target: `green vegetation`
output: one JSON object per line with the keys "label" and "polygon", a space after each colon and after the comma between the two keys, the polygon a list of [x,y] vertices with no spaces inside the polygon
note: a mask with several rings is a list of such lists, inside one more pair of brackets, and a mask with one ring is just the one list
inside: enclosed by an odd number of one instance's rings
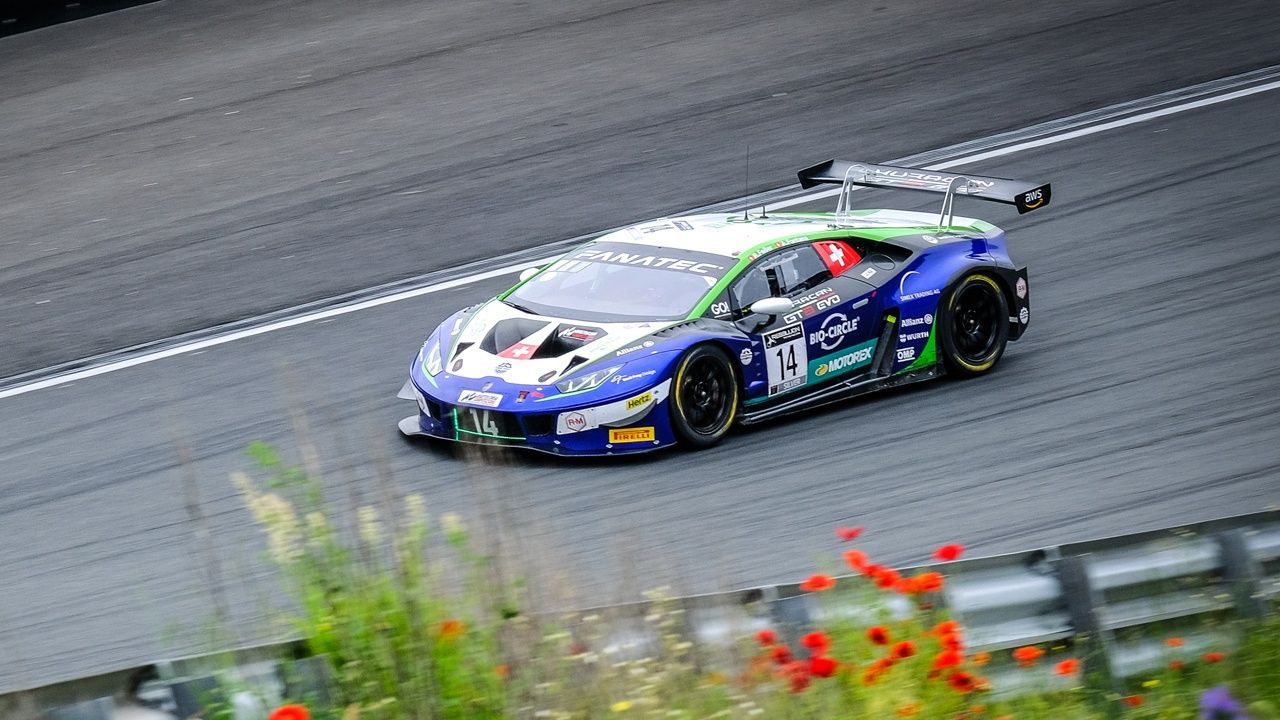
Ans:
{"label": "green vegetation", "polygon": [[[328,669],[321,696],[290,698],[317,718],[385,720],[476,718],[810,718],[849,717],[966,720],[1030,720],[1054,718],[1116,718],[1175,720],[1198,718],[1202,692],[1217,687],[1244,703],[1252,720],[1280,719],[1280,621],[1225,621],[1240,641],[1232,647],[1191,653],[1178,636],[1164,637],[1165,669],[1117,687],[1087,674],[1083,654],[1064,642],[986,653],[968,647],[964,628],[934,609],[946,576],[933,571],[907,576],[871,561],[858,550],[846,550],[843,560],[858,577],[838,579],[816,574],[803,584],[825,611],[823,628],[794,638],[737,608],[742,623],[728,643],[699,642],[690,634],[686,605],[655,591],[640,611],[527,613],[522,583],[503,579],[493,558],[477,551],[462,520],[446,512],[434,523],[422,498],[379,492],[381,502],[333,512],[318,484],[297,469],[286,467],[267,446],[255,446],[251,452],[269,476],[259,484],[240,473],[232,477],[254,518],[265,529],[269,557],[278,565],[296,607],[295,628]],[[936,551],[940,558],[956,558],[964,548],[949,545]],[[301,711],[292,705],[279,715],[296,719]],[[851,541],[860,530],[840,530]]]}

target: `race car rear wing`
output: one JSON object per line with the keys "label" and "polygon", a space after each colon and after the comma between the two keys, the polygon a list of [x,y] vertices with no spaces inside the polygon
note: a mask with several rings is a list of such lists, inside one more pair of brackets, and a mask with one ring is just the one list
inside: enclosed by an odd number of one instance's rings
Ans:
{"label": "race car rear wing", "polygon": [[842,184],[837,217],[850,210],[850,194],[855,186],[926,191],[945,194],[939,226],[949,225],[954,216],[953,201],[956,195],[1015,205],[1021,214],[1049,205],[1051,195],[1050,184],[968,174],[952,174],[921,169],[845,161],[833,159],[799,171],[798,175],[802,187],[807,189],[819,184]]}

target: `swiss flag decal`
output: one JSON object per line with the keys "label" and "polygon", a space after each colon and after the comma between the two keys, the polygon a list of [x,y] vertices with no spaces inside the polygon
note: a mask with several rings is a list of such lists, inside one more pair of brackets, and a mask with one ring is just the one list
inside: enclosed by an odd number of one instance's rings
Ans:
{"label": "swiss flag decal", "polygon": [[513,345],[502,351],[499,355],[501,357],[516,359],[529,359],[537,349],[537,345],[521,342]]}
{"label": "swiss flag decal", "polygon": [[838,276],[861,261],[861,256],[846,243],[838,240],[825,240],[814,243],[815,248],[833,276]]}

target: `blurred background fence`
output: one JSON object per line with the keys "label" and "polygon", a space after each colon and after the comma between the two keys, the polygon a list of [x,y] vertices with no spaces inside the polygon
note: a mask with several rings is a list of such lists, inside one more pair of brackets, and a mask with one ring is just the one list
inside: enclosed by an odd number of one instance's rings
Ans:
{"label": "blurred background fence", "polygon": [[[1231,644],[1223,622],[1235,618],[1257,618],[1274,611],[1280,598],[1280,511],[1269,511],[1174,528],[936,565],[948,577],[942,600],[951,616],[963,622],[969,649],[1007,658],[1007,650],[1032,643],[1047,644],[1053,651],[1083,659],[1087,675],[1110,684],[1165,666],[1168,651],[1163,639],[1177,635],[1191,654]],[[0,716],[10,720],[122,720],[126,718],[190,717],[213,700],[235,709],[236,720],[265,719],[267,705],[289,697],[324,702],[324,663],[305,656],[302,642],[240,649],[229,654],[168,660],[0,697]],[[865,617],[870,623],[881,610],[858,604],[851,596],[805,593],[795,583],[681,598],[688,635],[705,646],[730,646],[755,631],[769,626],[791,640],[835,617]],[[608,623],[603,650],[641,655],[660,642],[644,621],[648,602],[595,609]],[[1050,676],[1047,663],[1040,673],[1012,672],[1012,664],[995,662],[989,674],[998,693],[1016,693],[1020,688],[1072,681]],[[907,598],[892,598],[887,609],[895,614],[911,612]]]}

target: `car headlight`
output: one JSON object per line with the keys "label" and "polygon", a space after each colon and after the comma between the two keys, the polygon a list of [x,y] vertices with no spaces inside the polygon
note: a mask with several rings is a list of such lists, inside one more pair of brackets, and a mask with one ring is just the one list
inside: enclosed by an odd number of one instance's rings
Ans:
{"label": "car headlight", "polygon": [[426,373],[431,376],[437,375],[441,372],[443,367],[440,342],[431,344],[430,349],[426,351],[426,358],[423,367]]}
{"label": "car headlight", "polygon": [[617,365],[611,367],[597,370],[590,373],[573,377],[556,383],[557,389],[563,393],[570,393],[592,389],[599,386],[623,366]]}

